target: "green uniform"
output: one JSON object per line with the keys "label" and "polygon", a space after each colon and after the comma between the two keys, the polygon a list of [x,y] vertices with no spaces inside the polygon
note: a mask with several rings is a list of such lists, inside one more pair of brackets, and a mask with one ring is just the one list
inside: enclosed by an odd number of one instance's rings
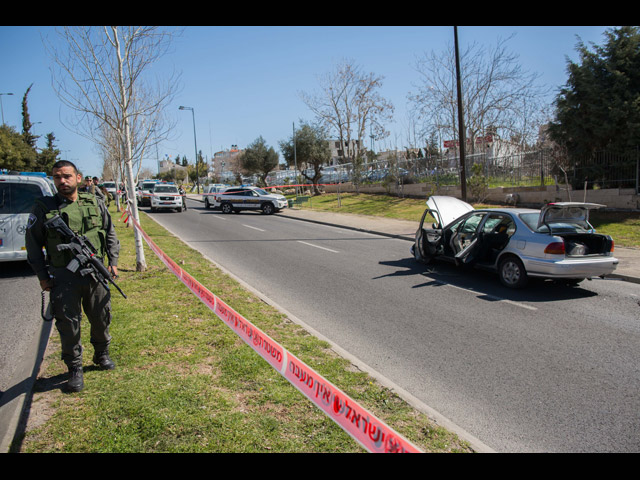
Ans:
{"label": "green uniform", "polygon": [[[90,340],[96,352],[107,352],[111,339],[109,328],[111,318],[110,291],[88,275],[83,276],[78,272],[72,272],[66,268],[72,258],[71,254],[68,250],[58,251],[56,245],[66,243],[53,232],[44,227],[44,222],[58,213],[76,234],[86,236],[96,248],[103,259],[107,258],[110,266],[117,266],[119,250],[119,245],[110,215],[103,203],[91,194],[79,192],[77,201],[71,202],[60,194],[50,197],[42,197],[35,202],[29,221],[25,237],[28,260],[39,280],[54,279],[50,297],[57,330],[60,334],[62,349],[62,359],[69,367],[82,365],[82,348],[80,340],[80,326],[83,310],[89,320],[91,327]],[[46,251],[46,258],[43,252],[43,246]]]}

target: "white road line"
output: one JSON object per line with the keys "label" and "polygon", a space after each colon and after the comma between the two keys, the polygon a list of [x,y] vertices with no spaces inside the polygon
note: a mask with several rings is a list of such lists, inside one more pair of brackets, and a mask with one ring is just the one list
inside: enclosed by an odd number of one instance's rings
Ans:
{"label": "white road line", "polygon": [[444,284],[442,285],[473,293],[498,301],[508,303],[515,306],[526,309],[531,310],[536,312],[537,308],[526,304],[506,299],[488,294],[479,292],[469,289],[449,284]]}
{"label": "white road line", "polygon": [[242,224],[244,226],[248,228],[249,228],[263,232],[267,231],[250,225]]}
{"label": "white road line", "polygon": [[316,245],[302,241],[298,241],[298,243],[300,243],[313,247],[321,249],[334,253],[339,253],[338,251],[334,250],[324,247]]}

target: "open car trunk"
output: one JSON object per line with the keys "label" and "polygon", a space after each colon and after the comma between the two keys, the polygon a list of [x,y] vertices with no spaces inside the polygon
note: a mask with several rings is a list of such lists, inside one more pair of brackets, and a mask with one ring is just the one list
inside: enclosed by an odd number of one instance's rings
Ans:
{"label": "open car trunk", "polygon": [[604,205],[590,203],[570,202],[557,202],[549,204],[542,208],[538,226],[539,231],[546,229],[555,236],[563,238],[565,246],[565,255],[569,257],[576,257],[608,254],[612,250],[613,240],[609,235],[597,234],[589,222],[589,214],[591,210],[602,208]]}
{"label": "open car trunk", "polygon": [[578,256],[603,255],[610,253],[612,249],[613,242],[610,236],[601,234],[595,234],[584,233],[580,234],[556,234],[564,239],[566,255],[574,257]]}

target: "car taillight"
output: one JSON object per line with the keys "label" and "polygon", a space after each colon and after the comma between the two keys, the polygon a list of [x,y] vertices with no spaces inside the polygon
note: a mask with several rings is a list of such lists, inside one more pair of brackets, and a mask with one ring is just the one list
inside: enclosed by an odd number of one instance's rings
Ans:
{"label": "car taillight", "polygon": [[612,238],[611,243],[611,247],[610,252],[613,253],[614,251],[614,242]]}
{"label": "car taillight", "polygon": [[551,243],[545,248],[544,253],[549,254],[565,254],[565,246],[564,242],[555,242]]}

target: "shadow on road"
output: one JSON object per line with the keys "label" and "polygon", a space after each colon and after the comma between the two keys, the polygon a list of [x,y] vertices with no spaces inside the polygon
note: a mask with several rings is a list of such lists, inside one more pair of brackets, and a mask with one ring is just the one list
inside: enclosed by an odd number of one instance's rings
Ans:
{"label": "shadow on road", "polygon": [[459,267],[443,262],[437,262],[427,265],[422,264],[410,257],[399,260],[382,261],[378,264],[395,269],[391,273],[373,278],[417,276],[416,278],[423,277],[425,281],[417,284],[411,288],[436,287],[450,285],[472,291],[489,296],[498,297],[514,301],[525,302],[548,302],[570,300],[598,296],[597,292],[592,291],[589,287],[591,282],[607,282],[618,281],[614,279],[603,279],[585,280],[577,286],[570,286],[557,281],[530,278],[527,286],[523,289],[515,290],[503,286],[495,273],[467,267]]}

